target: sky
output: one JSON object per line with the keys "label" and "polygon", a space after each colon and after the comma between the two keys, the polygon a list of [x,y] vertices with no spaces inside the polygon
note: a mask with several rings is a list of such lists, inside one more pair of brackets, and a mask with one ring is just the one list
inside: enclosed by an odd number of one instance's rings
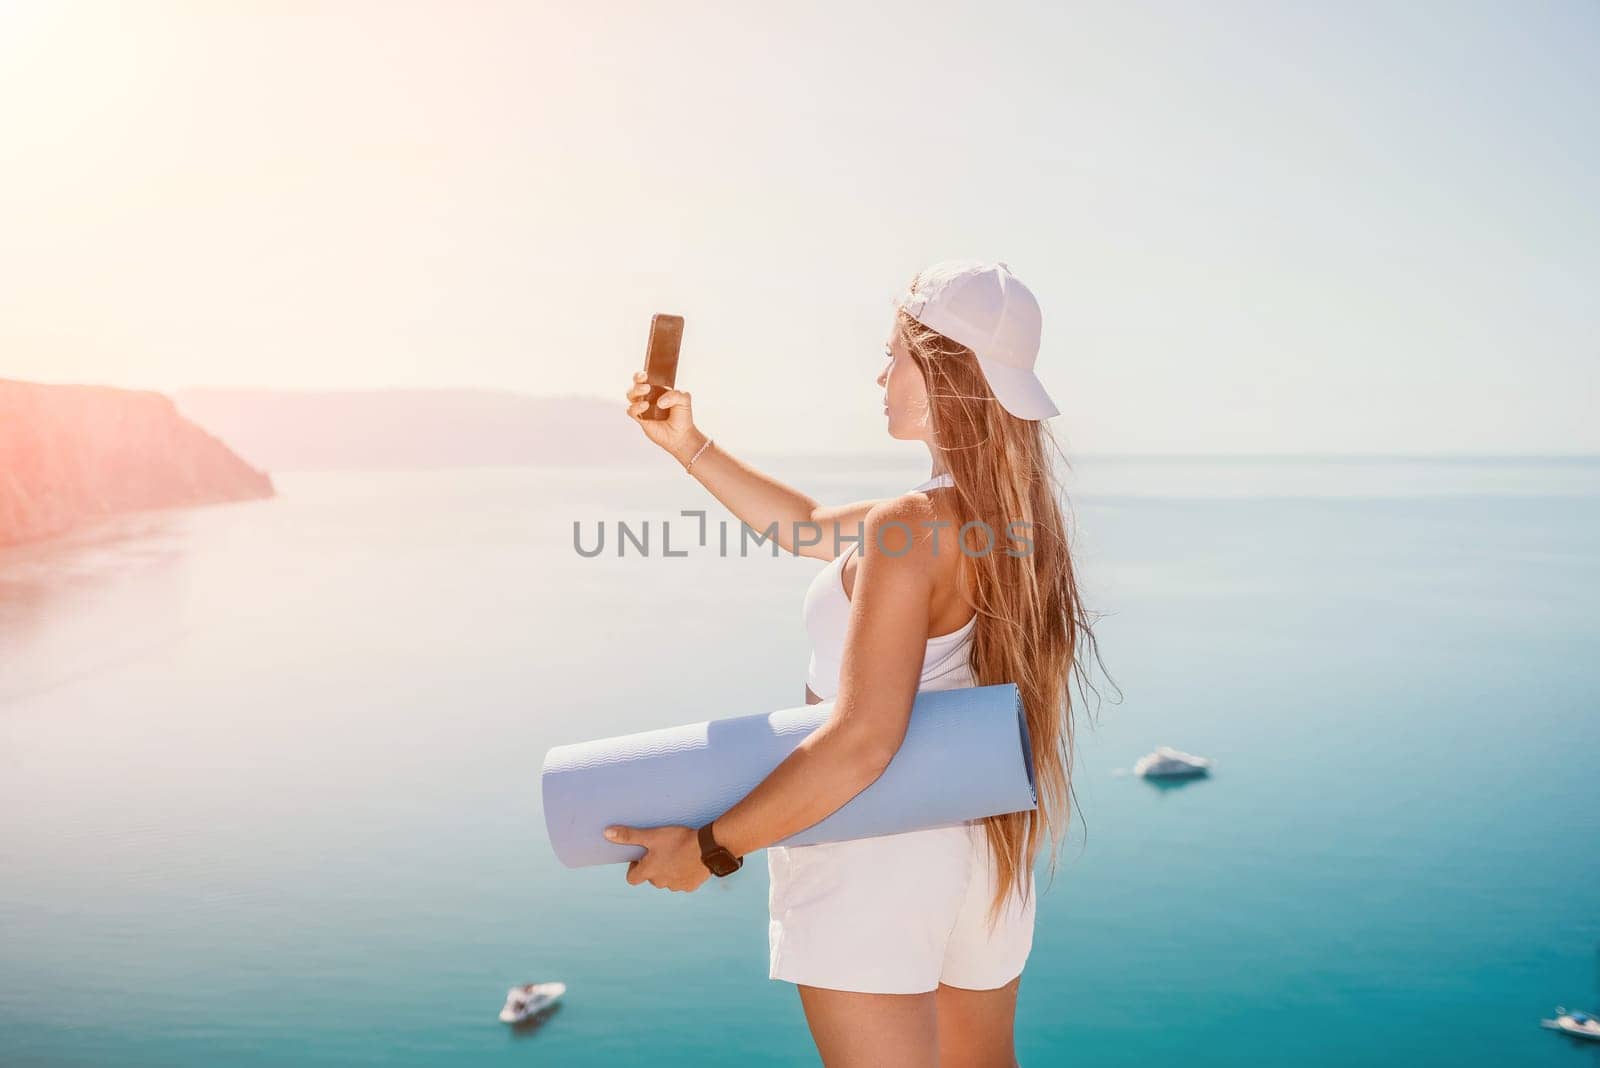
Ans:
{"label": "sky", "polygon": [[1051,428],[1070,453],[1600,453],[1600,6],[1588,0],[1526,3],[572,4],[259,2],[126,4],[9,0],[0,4],[0,377],[161,389],[230,385],[309,389],[462,386],[618,399],[641,361],[652,312],[687,318],[680,376],[702,426],[728,448],[852,451],[885,445],[878,375],[894,297],[920,268],[949,256],[1004,260],[1033,288],[1045,313],[1039,373],[1062,409]]}

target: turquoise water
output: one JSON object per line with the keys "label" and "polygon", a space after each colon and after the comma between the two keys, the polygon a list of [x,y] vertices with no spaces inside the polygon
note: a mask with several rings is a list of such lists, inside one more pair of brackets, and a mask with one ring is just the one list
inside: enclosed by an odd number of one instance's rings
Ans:
{"label": "turquoise water", "polygon": [[[128,517],[68,539],[0,552],[0,1062],[11,1064],[816,1064],[794,988],[767,979],[765,860],[689,896],[626,885],[620,868],[564,870],[544,845],[536,777],[546,747],[579,739],[801,703],[806,652],[799,603],[817,560],[577,557],[571,523],[660,520],[713,503],[666,461],[654,470],[283,474],[279,500]],[[1018,1007],[1023,1064],[1579,1064],[1597,1055],[1537,1026],[1556,1004],[1600,1009],[1600,463],[1593,461],[1089,460],[1075,472],[1080,561],[1110,670],[1126,696],[1080,730],[1077,820],[1045,896]],[[913,456],[902,466],[775,459],[770,467],[825,500],[886,493],[926,475]],[[1163,791],[1122,772],[1158,743],[1216,758],[1214,779]],[[571,988],[566,1003],[534,1031],[510,1031],[494,1018],[509,984],[560,978]]]}

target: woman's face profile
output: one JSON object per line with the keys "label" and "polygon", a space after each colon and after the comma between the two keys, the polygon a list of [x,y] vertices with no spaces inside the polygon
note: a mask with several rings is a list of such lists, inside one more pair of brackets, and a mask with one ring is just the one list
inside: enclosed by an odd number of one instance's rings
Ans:
{"label": "woman's face profile", "polygon": [[890,437],[902,440],[926,440],[928,429],[926,383],[919,368],[911,357],[897,327],[892,327],[885,345],[884,366],[876,381],[883,389],[884,412]]}

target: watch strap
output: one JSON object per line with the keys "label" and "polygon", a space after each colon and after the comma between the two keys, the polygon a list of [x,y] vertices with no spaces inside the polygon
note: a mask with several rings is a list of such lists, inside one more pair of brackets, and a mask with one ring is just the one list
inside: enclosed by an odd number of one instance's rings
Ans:
{"label": "watch strap", "polygon": [[713,874],[723,878],[742,867],[743,858],[736,858],[724,847],[715,842],[712,832],[713,821],[699,827],[697,834],[702,860]]}

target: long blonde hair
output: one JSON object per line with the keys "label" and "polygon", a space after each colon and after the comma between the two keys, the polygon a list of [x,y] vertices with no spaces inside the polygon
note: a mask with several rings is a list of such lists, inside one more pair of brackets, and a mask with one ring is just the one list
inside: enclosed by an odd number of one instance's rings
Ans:
{"label": "long blonde hair", "polygon": [[[972,351],[901,312],[897,314],[898,331],[927,385],[929,416],[936,447],[951,474],[970,577],[969,589],[978,618],[970,662],[976,685],[1015,683],[1020,692],[1034,760],[1038,810],[988,817],[983,822],[998,876],[988,915],[992,927],[1013,887],[1025,902],[1032,868],[1044,836],[1051,838],[1051,873],[1073,812],[1074,703],[1069,684],[1075,674],[1081,691],[1097,692],[1084,669],[1088,652],[1100,661],[1091,619],[1081,600],[1052,452],[1066,460],[1045,421],[1021,420],[1003,409],[989,387]],[[976,520],[987,526],[968,532],[964,526]]]}

